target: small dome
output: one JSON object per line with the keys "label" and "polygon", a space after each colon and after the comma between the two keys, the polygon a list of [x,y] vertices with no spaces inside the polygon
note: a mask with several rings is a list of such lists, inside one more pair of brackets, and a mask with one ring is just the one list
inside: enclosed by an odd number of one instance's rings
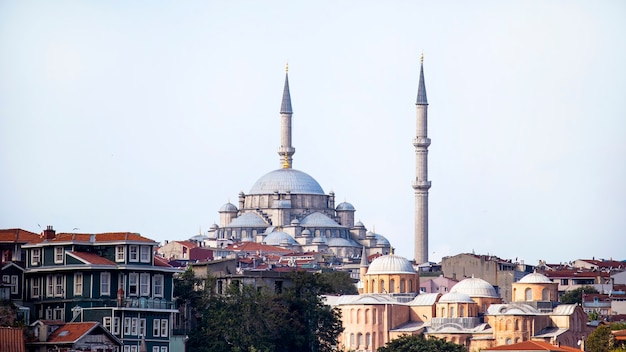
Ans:
{"label": "small dome", "polygon": [[269,245],[279,246],[280,245],[289,245],[298,244],[293,237],[286,233],[281,231],[271,232],[268,236],[267,235],[263,241],[264,244]]}
{"label": "small dome", "polygon": [[311,231],[307,229],[305,229],[301,232],[301,236],[311,236]]}
{"label": "small dome", "polygon": [[219,212],[237,212],[238,210],[236,206],[229,202],[229,203],[224,204],[220,209]]}
{"label": "small dome", "polygon": [[469,295],[463,293],[457,292],[450,292],[443,295],[442,295],[438,302],[439,303],[475,303]]}
{"label": "small dome", "polygon": [[366,233],[366,237],[368,238],[372,238],[376,237],[376,234],[370,231],[367,231]]}
{"label": "small dome", "polygon": [[249,194],[256,195],[262,194],[285,193],[289,192],[293,194],[312,194],[325,195],[323,190],[317,181],[307,174],[301,171],[289,168],[285,168],[272,171],[258,179],[251,189]]}
{"label": "small dome", "polygon": [[325,237],[318,236],[320,237],[315,237],[312,242],[312,243],[317,244],[326,244],[327,242]]}
{"label": "small dome", "polygon": [[519,283],[553,283],[553,281],[552,281],[544,275],[537,273],[530,273],[519,280]]}
{"label": "small dome", "polygon": [[300,221],[298,219],[294,219],[289,223],[293,226],[298,226],[300,225]]}
{"label": "small dome", "polygon": [[219,227],[218,225],[214,223],[215,224],[213,224],[210,226],[210,230],[215,230],[219,228]]}
{"label": "small dome", "polygon": [[500,298],[494,287],[486,281],[482,279],[471,277],[473,278],[468,278],[461,281],[452,287],[449,293],[462,293],[467,295],[471,297],[479,297],[496,298]]}
{"label": "small dome", "polygon": [[224,227],[265,227],[268,225],[260,216],[255,213],[247,212],[236,218],[229,224]]}
{"label": "small dome", "polygon": [[392,254],[378,257],[372,261],[366,274],[416,274],[415,270],[414,270],[412,265],[406,258]]}
{"label": "small dome", "polygon": [[336,206],[336,211],[355,211],[355,209],[353,205],[349,203],[345,202],[343,202]]}
{"label": "small dome", "polygon": [[330,238],[328,241],[328,245],[332,247],[360,247],[360,245],[355,243],[354,242],[344,238],[335,237],[337,238]]}
{"label": "small dome", "polygon": [[343,227],[332,219],[326,215],[319,212],[313,212],[302,219],[301,226],[306,227]]}
{"label": "small dome", "polygon": [[375,236],[377,240],[377,246],[381,246],[385,247],[390,246],[390,242],[383,236],[378,234],[375,234]]}
{"label": "small dome", "polygon": [[356,228],[360,228],[364,227],[364,225],[361,221],[357,221],[354,226]]}

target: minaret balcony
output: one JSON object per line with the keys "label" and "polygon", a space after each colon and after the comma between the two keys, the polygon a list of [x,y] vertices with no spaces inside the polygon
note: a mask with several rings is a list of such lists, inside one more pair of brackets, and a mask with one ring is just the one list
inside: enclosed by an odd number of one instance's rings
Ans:
{"label": "minaret balcony", "polygon": [[417,181],[413,181],[412,185],[414,189],[429,189],[431,186],[431,181],[419,181],[415,180]]}
{"label": "minaret balcony", "polygon": [[416,147],[428,147],[431,143],[431,139],[429,138],[423,137],[413,138],[413,145]]}

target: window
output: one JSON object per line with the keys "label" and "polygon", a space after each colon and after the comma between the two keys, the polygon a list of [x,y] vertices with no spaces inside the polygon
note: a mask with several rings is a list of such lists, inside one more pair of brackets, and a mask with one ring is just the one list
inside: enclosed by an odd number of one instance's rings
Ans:
{"label": "window", "polygon": [[120,331],[120,319],[119,317],[115,317],[113,323],[113,327],[112,332],[114,335],[118,335]]}
{"label": "window", "polygon": [[159,337],[160,335],[160,319],[153,319],[153,337]]}
{"label": "window", "polygon": [[125,260],[125,246],[121,245],[120,246],[116,246],[116,262],[124,262]]}
{"label": "window", "polygon": [[168,332],[169,328],[168,323],[169,323],[168,319],[161,319],[161,337],[168,337]]}
{"label": "window", "polygon": [[83,276],[82,272],[76,272],[74,275],[74,296],[78,296],[82,295],[83,285]]}
{"label": "window", "polygon": [[108,272],[102,272],[100,276],[100,294],[103,295],[110,295],[111,274]]}
{"label": "window", "polygon": [[54,295],[60,297],[64,295],[64,281],[65,277],[62,275],[56,275],[55,278],[55,290]]}
{"label": "window", "polygon": [[63,257],[64,251],[63,247],[55,247],[54,250],[54,263],[57,264],[62,264],[63,262]]}
{"label": "window", "polygon": [[110,331],[112,330],[111,321],[111,317],[103,317],[103,327]]}
{"label": "window", "polygon": [[152,352],[159,352],[160,350],[158,346],[154,346]]}
{"label": "window", "polygon": [[146,319],[142,319],[144,318],[140,319],[139,320],[139,336],[142,337],[146,336]]}
{"label": "window", "polygon": [[131,323],[131,335],[135,336],[137,335],[138,327],[138,318],[132,318]]}
{"label": "window", "polygon": [[141,273],[140,276],[140,295],[143,296],[148,296],[150,293],[150,274],[148,273]]}
{"label": "window", "polygon": [[63,308],[58,308],[58,307],[54,309],[54,320],[65,320],[63,316],[64,311]]}
{"label": "window", "polygon": [[41,293],[40,288],[40,282],[39,278],[32,278],[31,281],[31,297],[36,298],[40,297]]}
{"label": "window", "polygon": [[138,246],[134,245],[130,245],[132,246],[129,246],[129,261],[132,262],[138,262]]}
{"label": "window", "polygon": [[150,246],[141,246],[140,249],[140,261],[143,263],[149,263],[150,261]]}
{"label": "window", "polygon": [[161,350],[159,351],[164,352],[168,352],[168,347],[166,346],[161,346]]}
{"label": "window", "polygon": [[137,352],[138,350],[137,351],[137,346],[131,346],[131,348],[130,352]]}
{"label": "window", "polygon": [[17,294],[18,292],[18,276],[16,275],[12,275],[11,278],[11,294]]}
{"label": "window", "polygon": [[532,290],[530,288],[526,288],[525,291],[525,300],[528,301],[532,301]]}
{"label": "window", "polygon": [[124,319],[124,335],[130,335],[131,322],[131,318],[127,317],[125,318]]}
{"label": "window", "polygon": [[129,276],[129,290],[128,294],[131,295],[136,296],[138,293],[138,274],[136,273],[130,273]]}
{"label": "window", "polygon": [[39,265],[41,261],[41,253],[39,248],[34,248],[36,249],[32,249],[31,254],[31,265]]}
{"label": "window", "polygon": [[48,307],[46,310],[45,315],[47,320],[51,320],[53,319],[53,315],[52,308]]}
{"label": "window", "polygon": [[130,352],[130,346],[124,346],[124,350],[122,351],[126,352]]}
{"label": "window", "polygon": [[568,285],[569,281],[568,279],[561,279],[560,282],[561,280],[561,285]]}
{"label": "window", "polygon": [[154,275],[153,280],[153,293],[155,297],[163,297],[163,288],[164,276],[162,275]]}
{"label": "window", "polygon": [[48,297],[52,297],[54,293],[54,289],[53,276],[51,275],[47,275],[46,278],[46,296]]}
{"label": "window", "polygon": [[10,276],[8,275],[3,275],[2,278],[2,283],[8,284],[10,281]]}

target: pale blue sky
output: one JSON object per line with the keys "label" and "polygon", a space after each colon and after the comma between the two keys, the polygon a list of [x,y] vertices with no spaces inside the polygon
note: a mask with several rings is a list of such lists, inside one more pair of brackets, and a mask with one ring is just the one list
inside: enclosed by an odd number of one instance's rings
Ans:
{"label": "pale blue sky", "polygon": [[0,7],[0,229],[17,227],[36,232],[47,224],[67,233],[78,227],[81,232],[134,231],[159,241],[190,238],[219,220],[218,207],[249,189],[260,176],[279,167],[279,113],[285,62],[289,60],[293,115],[294,167],[315,177],[326,193],[334,190],[338,200],[352,203],[365,226],[388,237],[399,254],[412,259],[415,161],[412,139],[415,135],[415,107],[420,55],[423,51],[429,105],[430,168],[430,259],[472,251],[535,263],[541,258],[553,263],[591,256],[626,260],[626,199],[626,2],[620,1],[220,1],[3,1]]}

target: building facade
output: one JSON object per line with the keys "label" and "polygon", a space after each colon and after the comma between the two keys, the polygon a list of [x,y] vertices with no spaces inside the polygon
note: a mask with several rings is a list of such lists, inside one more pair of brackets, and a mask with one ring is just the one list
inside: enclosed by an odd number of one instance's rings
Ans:
{"label": "building facade", "polygon": [[104,233],[98,234],[56,233],[50,225],[44,232],[39,242],[22,245],[25,255],[25,294],[34,319],[55,320],[66,322],[97,322],[123,343],[122,352],[138,352],[143,343],[149,352],[170,352],[171,330],[174,315],[177,311],[173,299],[173,274],[179,271],[170,266],[162,259],[154,255],[157,243],[136,233]]}

